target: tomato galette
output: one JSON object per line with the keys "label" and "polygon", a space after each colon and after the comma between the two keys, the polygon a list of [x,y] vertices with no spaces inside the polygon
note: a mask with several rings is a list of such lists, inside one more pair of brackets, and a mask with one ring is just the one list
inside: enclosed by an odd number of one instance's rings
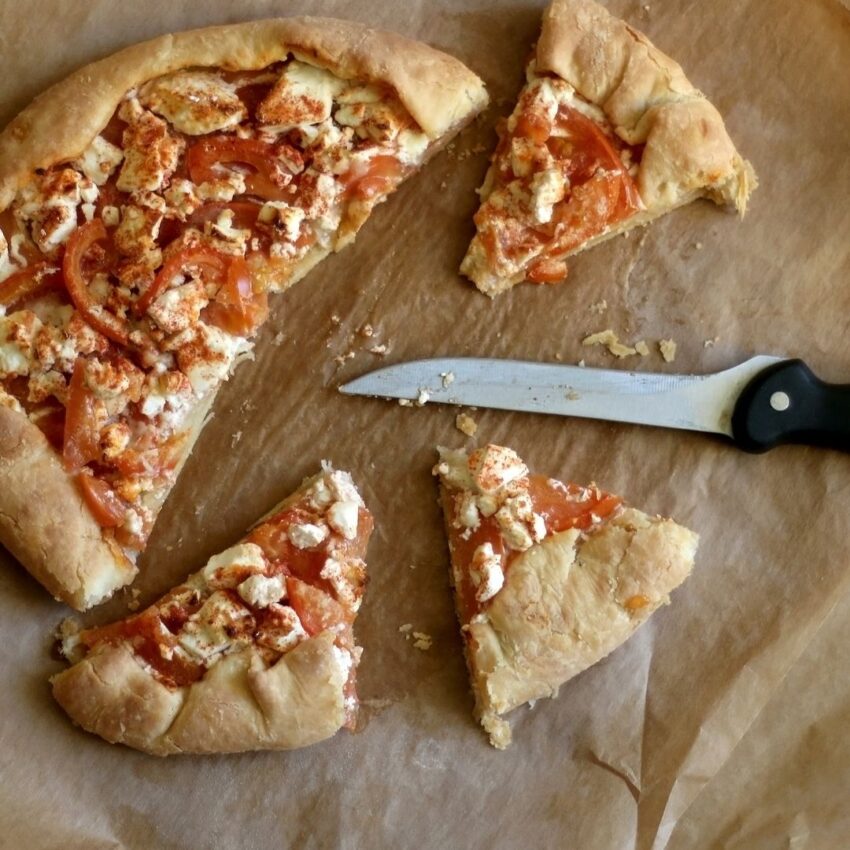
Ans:
{"label": "tomato galette", "polygon": [[494,746],[504,749],[511,741],[511,729],[503,715],[524,703],[557,694],[560,685],[609,654],[630,637],[691,573],[698,540],[696,534],[670,520],[646,515],[593,485],[583,487],[532,473],[512,449],[489,444],[471,453],[442,449],[437,467],[451,558],[456,603],[475,700],[475,712]]}
{"label": "tomato galette", "polygon": [[211,558],[205,567],[141,613],[110,625],[80,631],[70,620],[62,624],[61,649],[73,666],[52,678],[53,694],[75,723],[113,743],[118,742],[157,755],[299,748],[329,737],[342,727],[354,727],[357,710],[355,675],[361,652],[354,639],[353,627],[366,580],[365,551],[374,524],[349,474],[326,467],[278,506],[238,544]]}
{"label": "tomato galette", "polygon": [[480,194],[482,203],[474,218],[477,230],[460,270],[491,297],[521,282],[550,283],[562,280],[567,274],[566,258],[593,245],[648,222],[701,196],[736,207],[743,215],[749,195],[756,183],[753,169],[736,151],[718,111],[686,78],[681,68],[641,34],[591,0],[554,0],[544,15],[541,35],[527,68],[527,82],[510,117],[499,127],[499,141]]}
{"label": "tomato galette", "polygon": [[228,26],[164,36],[84,68],[37,99],[0,136],[0,539],[52,594],[81,610],[93,605],[133,579],[135,562],[203,424],[217,389],[252,346],[252,337],[268,313],[267,295],[294,283],[327,254],[351,242],[373,208],[487,103],[482,82],[460,62],[423,44],[335,19],[294,18]]}

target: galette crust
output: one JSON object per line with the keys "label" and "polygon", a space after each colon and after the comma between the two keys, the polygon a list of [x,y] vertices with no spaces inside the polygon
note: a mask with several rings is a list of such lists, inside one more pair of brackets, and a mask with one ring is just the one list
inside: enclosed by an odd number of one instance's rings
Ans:
{"label": "galette crust", "polygon": [[601,659],[626,641],[691,573],[699,536],[669,519],[652,517],[629,507],[586,536],[574,529],[553,535],[516,557],[508,570],[505,585],[481,615],[463,629],[478,717],[496,747],[505,748],[511,741],[510,725],[501,716],[528,701],[556,695],[560,686]]}
{"label": "galette crust", "polygon": [[702,194],[721,204],[732,204],[742,215],[756,180],[752,166],[738,154],[718,111],[689,81],[680,66],[651,43],[647,38],[592,0],[554,0],[544,14],[541,34],[536,51],[537,72],[556,74],[570,84],[584,98],[602,108],[617,135],[631,145],[645,145],[637,178],[638,189],[648,212],[665,211]]}
{"label": "galette crust", "polygon": [[104,535],[92,515],[71,475],[65,470],[60,457],[37,426],[23,414],[0,405],[0,540],[9,550],[50,593],[78,610],[83,610],[110,596],[119,588],[131,582],[136,574],[136,567],[113,541]]}
{"label": "galette crust", "polygon": [[463,124],[483,109],[488,101],[483,82],[458,60],[427,45],[393,33],[374,30],[354,22],[326,18],[300,17],[267,20],[212,27],[166,35],[129,47],[109,57],[82,68],[39,96],[0,133],[0,210],[7,208],[20,188],[30,180],[35,170],[78,157],[107,124],[121,100],[129,91],[158,76],[189,67],[216,67],[228,70],[254,70],[295,55],[341,76],[390,85],[425,133],[433,140]]}
{"label": "galette crust", "polygon": [[345,722],[343,687],[348,676],[335,651],[333,633],[324,632],[301,643],[268,668],[253,646],[233,654],[216,663],[199,682],[180,688],[168,688],[154,676],[125,644],[102,646],[80,662],[51,678],[54,697],[75,723],[110,742],[120,743],[153,755],[162,756],[181,753],[209,754],[265,749],[284,750],[307,746],[332,736]]}

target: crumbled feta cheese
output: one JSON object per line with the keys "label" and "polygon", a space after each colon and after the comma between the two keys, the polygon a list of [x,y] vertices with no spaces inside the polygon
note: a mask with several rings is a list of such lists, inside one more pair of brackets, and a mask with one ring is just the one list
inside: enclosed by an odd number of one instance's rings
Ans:
{"label": "crumbled feta cheese", "polygon": [[567,187],[567,183],[560,169],[553,167],[537,173],[533,177],[531,185],[532,208],[533,216],[538,223],[547,223],[551,221],[554,205],[564,199]]}
{"label": "crumbled feta cheese", "polygon": [[359,506],[364,506],[364,503],[350,474],[345,471],[332,469],[327,461],[323,461],[322,466],[325,473],[325,480],[333,495],[334,501],[353,501]]}
{"label": "crumbled feta cheese", "polygon": [[119,224],[120,218],[120,212],[117,206],[107,205],[102,208],[101,218],[107,227],[115,227]]}
{"label": "crumbled feta cheese", "polygon": [[408,129],[404,129],[399,132],[396,141],[398,145],[399,158],[401,162],[411,165],[416,165],[420,164],[425,153],[429,146],[431,141],[427,135],[421,132]]}
{"label": "crumbled feta cheese", "polygon": [[137,536],[142,534],[144,527],[144,523],[140,514],[135,510],[131,508],[126,511],[123,528],[131,534]]}
{"label": "crumbled feta cheese", "polygon": [[250,347],[243,338],[231,335],[216,327],[199,322],[192,337],[177,350],[177,362],[180,369],[188,378],[197,397],[202,398],[226,378],[234,362],[236,355]]}
{"label": "crumbled feta cheese", "polygon": [[266,564],[262,549],[255,543],[240,543],[210,558],[203,569],[202,573],[204,580],[212,586],[221,587],[234,586],[233,576],[244,576],[245,572],[262,573],[266,570]]}
{"label": "crumbled feta cheese", "polygon": [[67,382],[63,374],[55,370],[50,370],[30,375],[28,386],[28,400],[33,403],[39,404],[52,396],[64,404],[67,400]]}
{"label": "crumbled feta cheese", "polygon": [[78,160],[71,164],[80,171],[97,186],[104,185],[123,159],[123,153],[120,148],[112,144],[98,134]]}
{"label": "crumbled feta cheese", "polygon": [[327,527],[323,524],[304,523],[302,524],[293,524],[288,531],[288,538],[293,545],[300,549],[306,549],[313,548],[319,545],[327,538],[329,531]]}
{"label": "crumbled feta cheese", "polygon": [[5,280],[21,268],[17,265],[11,261],[7,240],[1,230],[0,233],[0,282]]}
{"label": "crumbled feta cheese", "polygon": [[352,540],[357,536],[359,513],[359,504],[354,501],[337,501],[328,509],[327,520],[331,528],[348,540]]}
{"label": "crumbled feta cheese", "polygon": [[250,605],[257,608],[266,608],[280,600],[285,595],[285,587],[283,579],[279,576],[268,577],[260,574],[255,574],[246,579],[238,585],[237,590],[242,599]]}
{"label": "crumbled feta cheese", "polygon": [[294,207],[284,202],[276,201],[265,202],[259,213],[258,222],[271,225],[278,236],[282,236],[287,242],[294,242],[299,238],[301,225],[305,218],[304,210],[298,207]]}
{"label": "crumbled feta cheese", "polygon": [[235,127],[247,117],[247,108],[238,96],[234,85],[224,80],[216,73],[197,70],[184,70],[162,76],[145,84],[139,91],[139,100],[142,105],[168,120],[175,129],[188,135],[202,135]]}
{"label": "crumbled feta cheese", "polygon": [[250,228],[236,228],[233,226],[234,218],[234,212],[229,209],[224,209],[219,214],[211,226],[211,230],[220,237],[232,243],[238,247],[243,254],[246,249],[247,241],[251,236],[252,232]]}
{"label": "crumbled feta cheese", "polygon": [[123,136],[125,158],[116,185],[120,191],[131,192],[142,190],[159,191],[165,186],[176,168],[185,146],[185,141],[170,132],[165,121],[140,107],[138,102],[128,101],[119,109],[119,115],[129,122]]}
{"label": "crumbled feta cheese", "polygon": [[168,210],[176,216],[180,221],[184,221],[201,206],[201,200],[197,194],[197,189],[191,181],[181,178],[173,181],[171,185],[164,193],[164,197]]}
{"label": "crumbled feta cheese", "polygon": [[229,203],[237,195],[246,193],[245,176],[239,172],[228,169],[221,169],[218,178],[200,184],[196,189],[197,196],[200,201]]}
{"label": "crumbled feta cheese", "polygon": [[483,603],[494,597],[504,585],[504,575],[501,555],[495,553],[491,543],[487,542],[478,546],[475,551],[469,568],[471,581],[475,589],[475,596],[478,601]]}
{"label": "crumbled feta cheese", "polygon": [[456,514],[456,518],[461,527],[474,530],[479,526],[480,522],[479,514],[474,493],[465,490],[460,494]]}
{"label": "crumbled feta cheese", "polygon": [[250,611],[228,594],[222,591],[215,591],[197,612],[190,616],[177,638],[181,647],[193,656],[208,665],[215,662],[227,650],[251,644],[254,627],[254,619]]}
{"label": "crumbled feta cheese", "polygon": [[136,402],[140,399],[145,374],[129,360],[121,356],[106,360],[91,358],[85,361],[85,383],[99,401],[103,402],[110,416],[120,415],[129,403]]}
{"label": "crumbled feta cheese", "polygon": [[266,608],[262,627],[257,633],[256,640],[258,645],[269,648],[280,653],[288,652],[302,641],[308,637],[295,610],[289,606],[274,603]]}
{"label": "crumbled feta cheese", "polygon": [[481,493],[491,493],[518,479],[523,478],[528,475],[528,469],[517,453],[506,447],[489,445],[475,451],[469,457],[468,464],[473,480]]}
{"label": "crumbled feta cheese", "polygon": [[34,343],[42,324],[37,315],[32,310],[20,310],[0,318],[0,376],[5,377],[12,375],[28,375],[34,364]]}
{"label": "crumbled feta cheese", "polygon": [[285,68],[278,81],[257,109],[257,118],[262,124],[271,125],[281,129],[307,124],[317,124],[326,120],[330,117],[335,94],[341,91],[346,84],[327,70],[293,59]]}
{"label": "crumbled feta cheese", "polygon": [[[32,238],[41,252],[49,255],[67,240],[77,225],[77,208],[82,199],[81,188],[93,185],[73,169],[65,168],[57,171],[48,172],[26,186],[21,190],[13,206],[14,213],[19,222],[25,226],[29,225]],[[15,247],[13,238],[13,257]]]}
{"label": "crumbled feta cheese", "polygon": [[[353,95],[349,95],[344,103],[337,108],[333,118],[339,125],[351,127],[358,137],[381,143],[394,141],[409,122],[400,104],[382,99],[378,100],[358,101],[353,100]],[[416,141],[408,137],[407,142],[416,146]]]}
{"label": "crumbled feta cheese", "polygon": [[113,239],[116,248],[122,256],[141,261],[148,266],[152,274],[162,263],[162,253],[156,241],[163,217],[161,213],[148,208],[128,204],[122,207],[120,224],[114,232]]}
{"label": "crumbled feta cheese", "polygon": [[27,259],[22,249],[25,242],[25,237],[22,233],[17,233],[12,235],[9,245],[10,257],[18,266],[23,267],[27,266]]}

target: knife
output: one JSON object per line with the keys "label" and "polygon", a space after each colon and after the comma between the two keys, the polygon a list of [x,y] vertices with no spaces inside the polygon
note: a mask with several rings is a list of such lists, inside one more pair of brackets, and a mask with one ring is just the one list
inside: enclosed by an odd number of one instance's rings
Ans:
{"label": "knife", "polygon": [[850,385],[828,384],[818,379],[802,360],[759,355],[723,372],[705,375],[653,374],[501,359],[471,358],[423,359],[389,366],[366,374],[338,388],[342,393],[550,414],[599,419],[719,434],[731,438],[738,447],[750,452],[762,452],[782,443],[814,445],[850,451]]}

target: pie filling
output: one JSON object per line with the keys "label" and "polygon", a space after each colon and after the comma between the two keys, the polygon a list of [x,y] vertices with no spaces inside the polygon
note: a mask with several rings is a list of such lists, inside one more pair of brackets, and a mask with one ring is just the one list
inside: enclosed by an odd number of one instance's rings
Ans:
{"label": "pie filling", "polygon": [[530,473],[517,454],[506,447],[488,445],[467,456],[464,452],[441,450],[441,460],[435,469],[444,486],[444,508],[446,513],[459,619],[462,627],[485,612],[504,586],[512,563],[518,555],[551,535],[574,528],[591,533],[620,510],[622,500],[593,486],[583,487]]}
{"label": "pie filling", "polygon": [[0,403],[27,414],[62,456],[98,522],[131,556],[143,549],[162,501],[171,485],[204,402],[226,378],[237,359],[249,352],[254,334],[267,316],[267,292],[283,288],[305,265],[311,250],[333,250],[356,232],[371,210],[420,163],[430,143],[392,91],[373,84],[342,80],[325,70],[292,58],[256,72],[225,72],[212,69],[184,70],[149,81],[126,95],[109,124],[78,159],[39,172],[0,216]]}
{"label": "pie filling", "polygon": [[641,149],[628,146],[613,133],[601,109],[581,99],[568,83],[558,77],[537,75],[533,67],[513,113],[499,131],[499,140],[482,193],[482,203],[475,217],[477,234],[470,261],[499,278],[519,278],[541,284],[562,280],[568,272],[564,256],[638,212],[643,207],[634,180]]}
{"label": "pie filling", "polygon": [[72,623],[65,628],[62,653],[75,663],[102,645],[127,644],[153,675],[168,687],[184,687],[202,679],[208,669],[226,656],[253,645],[269,667],[305,640],[326,631],[332,632],[339,662],[349,670],[344,692],[347,722],[353,723],[356,706],[355,673],[361,650],[354,642],[353,625],[366,583],[366,565],[362,559],[374,522],[346,472],[325,472],[298,501],[285,507],[252,530],[239,544],[211,558],[207,565],[143,612],[113,624],[77,632]]}

